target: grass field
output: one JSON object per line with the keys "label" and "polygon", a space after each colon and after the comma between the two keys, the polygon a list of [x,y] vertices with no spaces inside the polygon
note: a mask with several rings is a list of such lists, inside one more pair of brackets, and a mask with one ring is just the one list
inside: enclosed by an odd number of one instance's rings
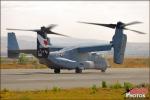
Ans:
{"label": "grass field", "polygon": [[144,68],[144,67],[148,68],[150,63],[150,58],[140,57],[129,57],[131,58],[126,58],[124,59],[124,63],[122,64],[117,64],[113,63],[113,59],[112,58],[108,58],[108,61],[110,65],[114,68]]}
{"label": "grass field", "polygon": [[[51,90],[47,89],[43,90],[27,91],[13,91],[5,90],[7,89],[1,91],[1,94],[0,99],[3,100],[126,100],[124,99],[129,100],[129,99],[125,98],[125,94],[123,94],[125,91],[125,89],[120,87],[116,88],[99,88],[94,86],[90,88],[81,88],[65,89],[61,89],[57,87],[55,87],[52,89]],[[149,94],[150,93],[146,94],[146,98],[140,100],[149,100]],[[132,100],[138,100],[140,99],[130,99]]]}
{"label": "grass field", "polygon": [[46,68],[48,67],[42,64],[39,64],[38,60],[36,59],[29,59],[24,63],[23,64],[19,63],[19,60],[17,59],[11,59],[4,57],[6,58],[2,57],[1,57],[0,61],[1,59],[1,69],[35,69]]}
{"label": "grass field", "polygon": [[47,66],[40,64],[29,64],[31,63],[24,64],[10,63],[6,64],[1,64],[1,69],[36,69],[49,68]]}
{"label": "grass field", "polygon": [[[112,58],[108,58],[108,61],[112,68],[148,68],[149,66],[150,60],[149,58],[139,57],[132,57],[128,58],[125,58],[124,63],[122,64],[117,64],[113,63],[113,59]],[[19,61],[5,58],[1,58],[1,69],[22,69],[20,68],[27,69],[36,69],[43,68],[47,68],[47,66],[40,64],[34,59],[35,60],[31,60],[25,63],[26,64],[21,64],[17,62]]]}
{"label": "grass field", "polygon": [[51,90],[43,90],[39,91],[41,90],[33,91],[22,91],[24,92],[15,91],[1,92],[1,100],[111,100],[109,99],[114,100],[124,100],[124,95],[120,95],[125,91],[122,89],[97,89],[95,93],[90,89],[82,88],[77,88],[75,89],[61,90],[57,91]]}
{"label": "grass field", "polygon": [[0,93],[0,100],[149,100],[150,95],[150,91],[148,91],[145,95],[146,98],[142,99],[138,99],[132,98],[131,99],[125,98],[125,93],[127,89],[137,88],[141,89],[140,88],[150,89],[150,85],[144,83],[136,85],[128,82],[124,82],[123,86],[122,84],[118,82],[111,84],[107,84],[106,81],[102,81],[99,86],[95,85],[90,86],[92,87],[86,88],[76,88],[66,89],[62,89],[58,87],[54,87],[51,89],[38,90],[22,91],[14,91],[6,89],[1,90]]}

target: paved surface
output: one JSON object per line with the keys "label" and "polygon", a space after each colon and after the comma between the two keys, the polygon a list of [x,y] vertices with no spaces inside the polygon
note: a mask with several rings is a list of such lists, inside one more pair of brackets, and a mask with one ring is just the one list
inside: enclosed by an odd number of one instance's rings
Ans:
{"label": "paved surface", "polygon": [[83,87],[91,87],[93,84],[100,85],[101,81],[103,81],[103,80],[110,84],[119,81],[120,83],[127,82],[131,82],[136,84],[145,83],[149,83],[149,69],[147,68],[110,68],[104,73],[100,72],[102,71],[96,70],[84,70],[82,74],[76,74],[75,75],[74,70],[69,71],[67,70],[63,70],[62,69],[61,74],[55,74],[54,75],[53,70],[49,69],[2,69],[1,72],[1,89],[7,88],[5,89],[21,90],[25,90],[44,89],[51,88],[55,86],[62,88],[66,88]]}

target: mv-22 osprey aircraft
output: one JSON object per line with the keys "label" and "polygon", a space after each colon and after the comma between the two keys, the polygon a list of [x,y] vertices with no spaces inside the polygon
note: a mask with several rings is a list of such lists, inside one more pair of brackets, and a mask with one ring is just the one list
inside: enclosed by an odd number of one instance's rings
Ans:
{"label": "mv-22 osprey aircraft", "polygon": [[98,53],[94,53],[92,52],[103,51],[108,51],[112,49],[112,47],[114,52],[113,57],[114,63],[118,64],[122,64],[124,60],[124,54],[126,46],[127,38],[127,37],[123,32],[123,30],[128,30],[136,32],[136,33],[145,34],[145,33],[139,31],[133,30],[127,28],[125,27],[129,25],[138,24],[142,22],[135,21],[134,22],[128,23],[126,24],[121,22],[117,22],[117,24],[105,24],[95,23],[83,22],[79,22],[82,23],[96,25],[102,26],[110,28],[115,29],[115,33],[112,39],[109,44],[98,45],[88,46],[81,46],[77,47],[76,45],[74,48],[74,46],[62,48],[63,47],[53,47],[50,42],[50,40],[47,36],[47,34],[52,34],[56,35],[67,36],[57,33],[53,32],[50,30],[56,26],[57,25],[51,24],[50,26],[46,27],[41,27],[41,29],[28,30],[20,29],[6,29],[9,30],[30,31],[37,32],[37,50],[25,49],[27,50],[20,50],[18,44],[15,34],[16,33],[10,32],[8,34],[8,57],[12,58],[20,56],[19,55],[19,53],[23,53],[32,54],[39,59],[39,62],[48,66],[49,68],[54,69],[54,73],[60,73],[61,68],[62,69],[66,69],[70,70],[75,69],[75,72],[78,73],[82,73],[82,70],[85,69],[98,69],[102,71],[104,73],[109,66],[109,65],[106,59],[101,55],[96,54]]}

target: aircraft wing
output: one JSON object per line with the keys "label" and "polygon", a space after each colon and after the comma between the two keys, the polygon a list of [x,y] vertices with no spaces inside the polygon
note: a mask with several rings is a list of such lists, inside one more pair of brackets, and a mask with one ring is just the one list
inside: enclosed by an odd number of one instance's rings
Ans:
{"label": "aircraft wing", "polygon": [[77,50],[78,48],[78,52],[82,53],[87,52],[93,52],[100,51],[104,51],[108,50],[106,51],[111,50],[112,46],[112,44],[104,44],[102,45],[98,45],[92,46],[78,47]]}

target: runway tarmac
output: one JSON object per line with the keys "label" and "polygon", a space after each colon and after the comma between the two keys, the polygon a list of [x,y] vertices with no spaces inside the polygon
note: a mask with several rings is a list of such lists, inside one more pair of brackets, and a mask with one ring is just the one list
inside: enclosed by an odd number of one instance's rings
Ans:
{"label": "runway tarmac", "polygon": [[83,70],[83,73],[79,74],[75,74],[75,71],[73,70],[70,71],[66,70],[61,70],[61,73],[59,74],[54,74],[53,70],[51,69],[2,69],[1,72],[1,89],[5,89],[4,88],[12,90],[30,90],[47,89],[51,88],[55,86],[62,88],[66,88],[85,87],[90,87],[94,84],[97,84],[95,85],[100,86],[102,81],[106,81],[109,84],[117,82],[117,81],[123,84],[123,82],[130,82],[136,84],[145,83],[149,83],[149,69],[147,68],[108,68],[105,73],[103,73],[99,70]]}

